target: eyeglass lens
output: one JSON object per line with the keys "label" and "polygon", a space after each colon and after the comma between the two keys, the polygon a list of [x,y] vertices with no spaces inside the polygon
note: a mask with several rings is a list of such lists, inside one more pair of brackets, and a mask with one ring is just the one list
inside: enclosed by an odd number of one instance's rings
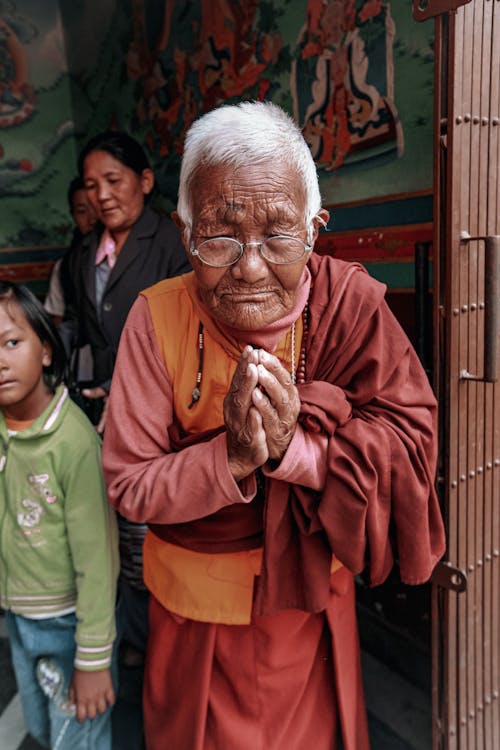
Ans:
{"label": "eyeglass lens", "polygon": [[[283,236],[275,236],[267,239],[260,247],[260,252],[265,259],[275,264],[284,264],[298,261],[305,253],[307,248],[301,240],[295,238]],[[208,264],[218,266],[229,265],[237,261],[241,255],[241,246],[236,240],[229,238],[215,238],[203,241],[197,248],[197,253],[201,260]]]}

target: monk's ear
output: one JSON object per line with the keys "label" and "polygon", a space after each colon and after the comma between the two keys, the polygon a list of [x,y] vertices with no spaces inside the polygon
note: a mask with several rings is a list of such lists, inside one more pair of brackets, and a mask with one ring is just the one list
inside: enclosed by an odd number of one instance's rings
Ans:
{"label": "monk's ear", "polygon": [[312,219],[313,229],[313,233],[310,244],[314,245],[318,235],[320,227],[326,227],[328,223],[330,216],[329,211],[323,208],[322,207]]}
{"label": "monk's ear", "polygon": [[322,208],[317,214],[316,216],[317,220],[322,226],[326,226],[328,223],[330,216],[330,212],[326,209]]}

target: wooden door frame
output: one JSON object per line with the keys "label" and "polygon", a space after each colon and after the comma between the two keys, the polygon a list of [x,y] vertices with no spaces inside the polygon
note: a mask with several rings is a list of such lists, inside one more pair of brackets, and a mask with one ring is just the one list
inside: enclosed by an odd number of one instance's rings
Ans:
{"label": "wooden door frame", "polygon": [[[443,502],[448,538],[446,561],[435,570],[432,597],[433,643],[432,691],[433,705],[433,750],[496,750],[500,745],[500,712],[499,708],[500,636],[500,510],[500,391],[496,384],[498,328],[488,338],[489,320],[497,321],[499,290],[489,297],[490,276],[500,283],[500,126],[500,94],[496,71],[500,69],[499,9],[490,0],[475,0],[470,8],[460,9],[474,0],[414,0],[414,17],[419,20],[435,17],[434,211],[434,385],[440,408],[440,459],[438,485]],[[494,347],[492,355],[486,358],[487,342]],[[452,589],[459,576],[462,580],[462,589]],[[494,273],[487,269],[492,257]]]}

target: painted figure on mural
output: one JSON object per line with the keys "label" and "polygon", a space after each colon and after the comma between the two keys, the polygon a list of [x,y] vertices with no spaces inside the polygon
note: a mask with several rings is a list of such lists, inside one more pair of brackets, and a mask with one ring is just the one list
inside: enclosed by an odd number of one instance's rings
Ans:
{"label": "painted figure on mural", "polygon": [[[186,131],[199,114],[235,97],[265,99],[273,88],[272,82],[279,67],[283,43],[278,26],[268,7],[262,8],[258,0],[230,2],[226,0],[199,0],[186,8],[184,3],[166,3],[164,7],[146,7],[139,1],[133,3],[133,37],[127,53],[127,71],[130,79],[140,81],[142,91],[136,106],[137,117],[142,126],[152,122],[153,126],[149,133],[149,146],[160,149],[163,157],[169,153],[180,154]],[[266,31],[259,30],[264,13]],[[172,28],[184,30],[180,35],[172,35]]]}
{"label": "painted figure on mural", "polygon": [[128,76],[138,82],[142,90],[135,108],[138,121],[145,130],[144,138],[152,154],[159,151],[164,161],[158,172],[176,167],[186,132],[196,117],[214,107],[237,98],[262,100],[272,98],[280,88],[279,78],[289,74],[295,120],[299,123],[317,164],[327,172],[349,165],[378,164],[401,156],[403,151],[403,133],[394,102],[394,74],[392,56],[395,28],[389,0],[307,0],[303,24],[294,47],[285,41],[287,34],[280,22],[284,11],[279,3],[265,4],[255,0],[249,3],[199,0],[189,6],[176,2],[150,8],[137,0],[133,5],[133,37],[127,53]]}
{"label": "painted figure on mural", "polygon": [[[356,162],[384,154],[400,155],[402,151],[402,132],[393,101],[393,88],[392,46],[395,30],[390,11],[390,3],[379,0],[360,2],[353,0],[308,0],[306,23],[300,33],[298,44],[298,56],[292,68],[291,85],[294,97],[294,113],[318,165],[328,171],[336,170],[356,154]],[[378,58],[384,60],[385,81],[381,79],[377,87],[370,79],[370,52],[367,46]]]}
{"label": "painted figure on mural", "polygon": [[218,0],[214,3],[203,3],[200,41],[202,53],[200,58],[198,71],[200,88],[204,101],[204,109],[210,109],[221,101],[236,96],[241,96],[246,90],[258,86],[258,99],[263,99],[272,83],[265,75],[266,67],[282,46],[279,36],[261,32],[256,29],[256,19],[259,1],[230,3],[225,0]]}
{"label": "painted figure on mural", "polygon": [[[35,99],[33,88],[29,80],[29,75],[23,39],[28,39],[33,32],[20,18],[18,22],[18,31],[16,35],[15,24],[4,17],[0,19],[0,128],[6,128],[18,125],[30,117],[34,109]],[[32,172],[32,161],[28,158],[10,158],[0,166],[0,173],[8,179],[9,175]],[[0,143],[0,160],[5,156],[5,149]]]}
{"label": "painted figure on mural", "polygon": [[9,22],[4,18],[0,18],[0,127],[7,127],[19,124],[32,114],[34,106],[34,96],[32,87],[29,81],[29,74],[22,36],[29,38],[30,32],[22,30],[28,27],[19,20],[19,27],[20,33],[16,33],[13,21]]}

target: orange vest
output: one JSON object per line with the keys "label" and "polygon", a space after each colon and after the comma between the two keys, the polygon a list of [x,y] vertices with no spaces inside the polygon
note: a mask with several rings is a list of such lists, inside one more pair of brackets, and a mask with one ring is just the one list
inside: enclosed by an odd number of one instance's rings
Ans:
{"label": "orange vest", "polygon": [[[243,345],[222,335],[197,301],[193,273],[161,282],[141,293],[147,300],[160,352],[163,358],[173,389],[173,407],[177,420],[187,435],[219,427],[223,422],[223,402],[230,385]],[[211,554],[196,552],[161,540],[154,533],[147,533],[144,545],[144,579],[148,588],[166,609],[181,616],[200,621],[229,624],[248,624],[251,620],[254,578],[261,571],[262,549],[237,552]],[[203,346],[203,374],[200,400],[189,410],[199,364],[198,338],[200,318],[204,323]],[[291,330],[283,336],[274,353],[289,369],[291,365]],[[302,336],[302,320],[300,316],[296,323],[295,340],[295,362],[298,362]]]}

